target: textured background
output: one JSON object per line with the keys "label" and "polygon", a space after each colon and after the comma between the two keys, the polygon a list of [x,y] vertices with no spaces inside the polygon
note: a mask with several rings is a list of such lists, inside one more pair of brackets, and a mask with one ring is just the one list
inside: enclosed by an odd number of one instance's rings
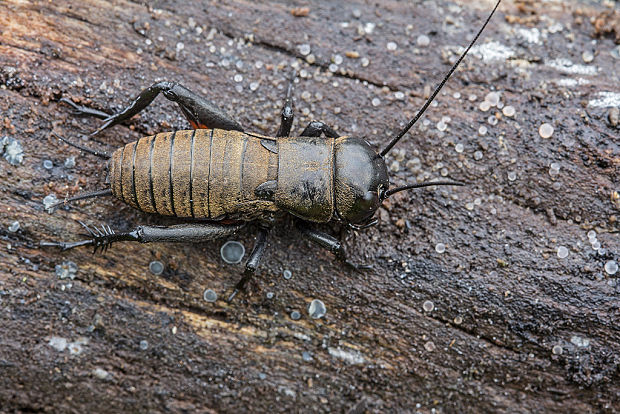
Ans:
{"label": "textured background", "polygon": [[[312,119],[323,120],[345,134],[363,136],[379,149],[412,116],[492,8],[491,1],[255,2],[113,1],[6,1],[0,2],[0,135],[18,139],[24,150],[23,164],[15,166],[0,158],[0,328],[0,412],[183,412],[295,411],[370,412],[401,411],[442,412],[618,411],[620,402],[619,272],[610,276],[603,267],[610,260],[620,261],[618,234],[620,145],[611,107],[619,104],[620,13],[616,2],[505,1],[478,44],[421,122],[388,158],[394,184],[447,177],[471,182],[471,186],[402,192],[379,211],[380,225],[346,239],[354,260],[373,263],[373,271],[351,273],[326,252],[302,240],[287,219],[271,233],[268,248],[253,284],[233,304],[204,302],[202,292],[209,287],[223,297],[240,276],[242,265],[225,265],[218,252],[224,241],[204,245],[118,244],[103,257],[84,249],[63,253],[37,247],[40,240],[80,238],[79,220],[125,230],[137,224],[167,222],[135,211],[111,198],[81,202],[50,215],[43,210],[42,198],[52,193],[60,197],[103,187],[106,172],[102,161],[60,143],[49,134],[52,130],[73,138],[96,129],[100,121],[74,118],[59,100],[62,96],[101,110],[118,110],[145,87],[158,80],[175,80],[221,105],[250,131],[275,134],[290,65],[297,68],[295,132]],[[140,136],[188,126],[175,106],[161,97],[143,114],[98,136],[89,146],[111,150]],[[479,106],[490,91],[499,91],[502,104],[516,108],[510,118],[495,107],[483,112]],[[307,306],[315,297],[327,304],[327,316],[316,321],[308,317]],[[78,266],[74,280],[57,278],[54,267],[70,260]],[[156,258],[166,265],[163,276],[151,275],[147,265]],[[552,138],[542,139],[537,131],[544,121],[555,126]],[[251,227],[237,238],[250,250],[254,233]],[[586,234],[593,229],[603,250],[594,251]],[[76,156],[75,168],[63,167],[68,156]],[[429,46],[417,45],[419,35],[429,36]],[[569,249],[566,259],[556,255],[560,245]],[[290,281],[281,277],[284,268],[293,271]],[[17,232],[8,231],[15,220],[21,225]],[[446,245],[444,254],[435,251],[438,242]],[[301,320],[292,320],[291,311],[300,311]]]}

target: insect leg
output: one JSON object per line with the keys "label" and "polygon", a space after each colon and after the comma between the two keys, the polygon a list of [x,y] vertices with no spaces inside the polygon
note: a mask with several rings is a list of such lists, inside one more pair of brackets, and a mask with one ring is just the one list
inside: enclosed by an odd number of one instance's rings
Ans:
{"label": "insect leg", "polygon": [[126,108],[119,112],[111,115],[77,105],[66,99],[62,101],[72,106],[76,115],[87,116],[93,116],[103,119],[104,123],[90,135],[94,136],[105,129],[127,120],[144,109],[161,93],[169,100],[177,103],[185,116],[194,128],[216,128],[228,130],[242,130],[242,127],[221,109],[209,101],[195,94],[181,85],[174,82],[163,81],[154,84],[142,91]]}
{"label": "insect leg", "polygon": [[51,246],[60,248],[66,250],[81,246],[88,245],[93,246],[95,252],[100,249],[102,252],[106,250],[110,247],[112,243],[123,241],[135,241],[143,243],[154,242],[182,242],[193,243],[213,240],[231,235],[243,227],[243,224],[218,224],[214,223],[194,224],[187,224],[175,225],[166,227],[162,226],[138,226],[134,229],[127,232],[117,233],[108,226],[102,225],[99,227],[90,227],[80,222],[92,237],[85,240],[74,242],[50,242],[44,241],[40,242],[40,246]]}
{"label": "insect leg", "polygon": [[341,242],[334,237],[330,235],[311,228],[303,222],[299,221],[297,223],[297,227],[305,238],[329,250],[336,255],[337,258],[345,264],[357,270],[363,270],[372,268],[372,266],[364,264],[356,264],[349,261],[347,253]]}
{"label": "insect leg", "polygon": [[254,274],[259,264],[261,258],[266,246],[267,235],[269,230],[268,228],[261,228],[257,236],[256,242],[248,260],[247,260],[242,278],[236,283],[233,293],[229,297],[227,301],[230,303],[239,291],[243,290],[247,283]]}
{"label": "insect leg", "polygon": [[78,105],[69,99],[67,98],[62,98],[58,101],[65,103],[69,105],[73,108],[72,114],[76,116],[91,116],[96,117],[100,119],[105,119],[111,116],[110,114],[90,108],[83,106]]}
{"label": "insect leg", "polygon": [[292,99],[292,94],[294,79],[294,75],[290,81],[287,90],[284,106],[281,113],[281,123],[275,137],[288,137],[291,129],[294,118],[293,106]]}
{"label": "insect leg", "polygon": [[302,132],[301,136],[308,137],[319,137],[323,132],[326,137],[333,138],[338,138],[339,136],[337,132],[327,125],[322,122],[318,121],[311,121],[308,125]]}

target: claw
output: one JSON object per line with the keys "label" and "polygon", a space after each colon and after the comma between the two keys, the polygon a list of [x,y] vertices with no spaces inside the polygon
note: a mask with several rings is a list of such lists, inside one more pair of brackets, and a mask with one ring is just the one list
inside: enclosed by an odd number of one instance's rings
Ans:
{"label": "claw", "polygon": [[231,295],[228,297],[227,302],[229,304],[231,303],[234,298],[239,292],[240,290],[236,288],[235,288]]}
{"label": "claw", "polygon": [[81,240],[83,241],[71,242],[54,242],[42,241],[38,244],[42,247],[57,247],[64,251],[80,246],[92,244],[94,240]]}

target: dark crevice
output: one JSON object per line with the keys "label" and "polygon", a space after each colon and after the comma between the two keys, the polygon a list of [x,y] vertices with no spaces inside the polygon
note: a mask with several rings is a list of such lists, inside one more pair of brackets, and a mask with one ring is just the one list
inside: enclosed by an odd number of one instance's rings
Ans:
{"label": "dark crevice", "polygon": [[[329,71],[329,63],[317,61],[314,63],[309,63],[304,56],[297,52],[286,48],[280,45],[271,43],[271,42],[264,40],[257,40],[250,42],[254,45],[268,50],[273,51],[287,55],[287,56],[299,59],[303,61],[307,64],[314,67],[319,67],[325,71]],[[346,73],[336,72],[332,72],[334,76],[358,81],[367,83],[379,88],[387,87],[392,91],[396,91],[400,90],[397,86],[378,82],[358,75],[351,71]],[[232,33],[224,30],[220,27],[214,26],[220,33],[230,39],[236,39],[239,38]]]}

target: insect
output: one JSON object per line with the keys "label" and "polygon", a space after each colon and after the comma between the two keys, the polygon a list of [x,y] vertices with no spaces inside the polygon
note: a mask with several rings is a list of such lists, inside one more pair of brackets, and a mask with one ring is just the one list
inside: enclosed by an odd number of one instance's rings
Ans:
{"label": "insect", "polygon": [[141,92],[135,100],[122,111],[112,115],[75,104],[65,99],[77,115],[99,117],[105,121],[91,136],[130,118],[145,108],[161,93],[169,100],[177,103],[194,130],[161,133],[129,143],[110,154],[85,147],[57,135],[62,140],[84,151],[109,160],[109,176],[110,188],[76,196],[56,204],[52,208],[69,201],[111,195],[144,212],[186,218],[187,223],[170,226],[137,226],[131,231],[116,233],[108,226],[92,227],[82,224],[91,235],[87,239],[74,242],[41,242],[41,246],[54,246],[66,250],[81,246],[92,246],[103,251],[119,241],[158,242],[203,242],[232,235],[249,222],[257,222],[259,228],[255,245],[246,263],[244,273],[230,296],[229,301],[240,291],[255,272],[265,248],[268,233],[278,216],[288,213],[296,217],[296,226],[306,238],[331,251],[344,263],[356,269],[363,269],[369,266],[350,262],[342,243],[335,237],[312,228],[311,223],[339,222],[354,229],[363,229],[377,223],[373,216],[385,199],[396,192],[432,185],[463,185],[453,181],[437,181],[389,188],[389,179],[384,157],[402,138],[423,114],[479,37],[500,4],[499,0],[475,37],[413,119],[378,153],[364,139],[339,135],[325,123],[313,121],[296,137],[289,136],[293,121],[292,92],[293,78],[288,87],[280,125],[274,138],[244,131],[241,126],[217,106],[177,83],[159,82]]}

